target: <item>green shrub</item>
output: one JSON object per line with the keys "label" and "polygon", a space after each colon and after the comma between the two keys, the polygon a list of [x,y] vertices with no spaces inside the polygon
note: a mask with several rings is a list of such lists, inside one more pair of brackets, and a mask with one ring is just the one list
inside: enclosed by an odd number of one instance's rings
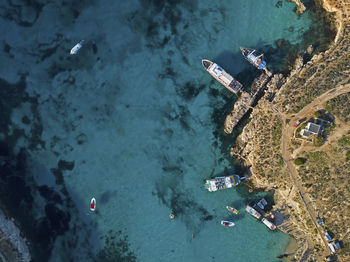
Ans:
{"label": "green shrub", "polygon": [[320,135],[318,135],[314,137],[313,140],[313,145],[317,147],[318,147],[322,146],[324,140],[322,136]]}
{"label": "green shrub", "polygon": [[295,165],[298,165],[299,166],[304,164],[305,163],[305,159],[301,158],[296,158],[294,161]]}
{"label": "green shrub", "polygon": [[333,123],[328,127],[327,126],[326,131],[327,135],[329,135],[334,131],[335,127],[336,127],[334,123]]}
{"label": "green shrub", "polygon": [[350,151],[347,151],[346,154],[346,158],[349,159],[350,159]]}
{"label": "green shrub", "polygon": [[315,117],[320,118],[322,115],[323,114],[319,111],[317,111],[314,113]]}
{"label": "green shrub", "polygon": [[346,122],[350,120],[350,102],[349,104],[350,98],[350,93],[345,93],[328,101],[326,105],[325,109],[334,115],[335,115],[342,121]]}
{"label": "green shrub", "polygon": [[346,136],[342,137],[340,140],[339,138],[338,144],[342,146],[350,146],[350,136]]}

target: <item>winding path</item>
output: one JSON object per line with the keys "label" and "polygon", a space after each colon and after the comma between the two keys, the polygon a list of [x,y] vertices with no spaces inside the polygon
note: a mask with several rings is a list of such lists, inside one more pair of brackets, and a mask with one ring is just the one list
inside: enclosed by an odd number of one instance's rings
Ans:
{"label": "winding path", "polygon": [[324,93],[318,97],[292,117],[291,116],[290,120],[288,124],[284,124],[287,117],[288,116],[279,112],[278,113],[283,123],[281,143],[282,156],[287,168],[289,174],[291,179],[296,187],[301,198],[318,233],[323,241],[327,251],[327,254],[330,254],[327,241],[323,237],[323,233],[317,225],[317,213],[311,202],[309,197],[305,192],[302,186],[301,181],[293,161],[291,154],[288,149],[292,138],[294,133],[294,129],[293,125],[296,121],[313,113],[317,110],[321,108],[322,104],[333,98],[345,93],[350,92],[350,84],[343,85],[348,82],[350,77],[343,81],[335,88]]}

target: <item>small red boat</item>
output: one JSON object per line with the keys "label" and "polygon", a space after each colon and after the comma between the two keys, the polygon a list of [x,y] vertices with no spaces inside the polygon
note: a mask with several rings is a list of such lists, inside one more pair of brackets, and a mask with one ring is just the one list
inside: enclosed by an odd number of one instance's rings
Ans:
{"label": "small red boat", "polygon": [[231,227],[235,226],[234,222],[228,221],[221,221],[221,225],[224,226]]}
{"label": "small red boat", "polygon": [[92,198],[90,204],[90,209],[91,211],[95,211],[96,207],[96,199],[94,198]]}

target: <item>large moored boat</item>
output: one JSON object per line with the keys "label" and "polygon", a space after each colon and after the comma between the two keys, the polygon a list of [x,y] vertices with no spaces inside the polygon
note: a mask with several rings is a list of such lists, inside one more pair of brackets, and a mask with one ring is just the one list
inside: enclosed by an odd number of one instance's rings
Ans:
{"label": "large moored boat", "polygon": [[242,86],[242,84],[235,79],[229,74],[221,67],[215,63],[206,59],[202,59],[202,64],[209,74],[213,76],[213,77],[223,85],[230,91],[236,94],[241,90]]}
{"label": "large moored boat", "polygon": [[252,207],[248,205],[246,207],[246,211],[253,216],[258,219],[262,218],[261,217],[261,214],[258,212]]}
{"label": "large moored boat", "polygon": [[208,190],[208,191],[212,192],[223,189],[230,188],[239,184],[241,181],[240,177],[237,175],[231,175],[233,176],[221,177],[216,177],[215,179],[207,180],[205,185]]}
{"label": "large moored boat", "polygon": [[258,69],[263,69],[266,67],[266,63],[263,59],[263,54],[259,54],[255,53],[257,51],[253,49],[251,49],[240,47],[242,54],[248,61]]}

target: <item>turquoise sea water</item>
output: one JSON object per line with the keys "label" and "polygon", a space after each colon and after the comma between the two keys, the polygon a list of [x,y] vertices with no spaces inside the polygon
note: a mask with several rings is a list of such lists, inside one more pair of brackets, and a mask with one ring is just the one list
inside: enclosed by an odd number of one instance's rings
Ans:
{"label": "turquoise sea water", "polygon": [[[91,261],[95,259],[103,261],[277,261],[276,256],[282,253],[290,238],[281,232],[271,232],[243,210],[250,199],[241,184],[238,188],[212,193],[203,188],[204,180],[215,176],[241,172],[228,156],[228,147],[234,143],[233,138],[223,135],[224,114],[231,109],[236,98],[211,78],[202,67],[201,59],[206,58],[217,62],[244,83],[249,83],[252,75],[258,75],[240,55],[239,46],[259,48],[272,54],[278,39],[288,40],[292,44],[299,44],[312,24],[308,13],[298,17],[293,11],[294,4],[282,0],[281,7],[276,0],[214,1],[141,1],[100,1],[96,3],[81,1],[74,4],[59,2],[27,8],[24,16],[1,20],[8,33],[3,45],[5,51],[0,73],[6,87],[16,91],[17,103],[12,103],[7,129],[2,130],[1,139],[7,138],[11,149],[17,154],[25,148],[26,180],[31,186],[33,199],[32,214],[37,230],[43,230],[36,241],[48,238],[47,247],[50,261]],[[85,39],[85,45],[76,56],[69,56],[69,51],[80,39]],[[239,216],[231,216],[225,208],[228,204],[240,209]],[[220,220],[233,220],[237,225],[233,228],[220,227]],[[285,54],[275,53],[271,67],[275,69]],[[89,201],[94,196],[97,201],[97,212],[89,212]],[[20,18],[31,25],[24,26],[19,23]],[[175,214],[175,220],[168,219],[170,212]]]}

